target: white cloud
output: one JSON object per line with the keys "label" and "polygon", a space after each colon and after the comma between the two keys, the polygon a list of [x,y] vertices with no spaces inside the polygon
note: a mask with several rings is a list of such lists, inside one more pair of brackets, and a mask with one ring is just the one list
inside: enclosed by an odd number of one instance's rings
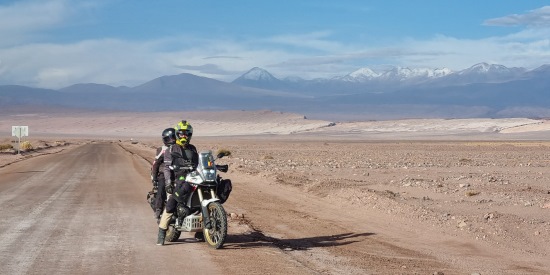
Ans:
{"label": "white cloud", "polygon": [[485,25],[496,26],[517,26],[521,25],[532,26],[543,26],[547,27],[550,26],[550,6],[545,6],[538,9],[532,10],[526,13],[522,14],[514,14],[502,17],[497,18],[489,19],[484,22]]}
{"label": "white cloud", "polygon": [[143,80],[151,77],[151,71],[159,74],[172,72],[160,64],[155,64],[156,55],[150,51],[151,44],[147,43],[134,43],[111,39],[104,40],[92,40],[69,44],[31,44],[24,46],[7,49],[0,49],[0,56],[3,56],[2,69],[4,73],[0,75],[0,80],[17,84],[51,88],[58,88],[81,82],[95,82],[115,85],[132,84],[141,84]]}
{"label": "white cloud", "polygon": [[508,67],[524,67],[532,69],[544,64],[550,63],[550,48],[548,45],[548,36],[532,37],[528,40],[520,39],[513,39],[512,36],[518,36],[523,37],[524,35],[517,33],[515,35],[503,37],[493,37],[475,40],[459,39],[450,37],[440,36],[424,41],[409,41],[403,44],[403,48],[409,49],[409,53],[395,60],[403,65],[413,66],[440,67],[444,66],[456,71],[466,68],[476,63],[485,62],[504,65]]}
{"label": "white cloud", "polygon": [[[304,78],[329,77],[346,74],[360,67],[375,67],[380,64],[388,64],[413,67],[449,68],[459,70],[480,62],[487,62],[513,66],[536,67],[544,63],[550,63],[548,38],[534,39],[534,34],[517,34],[511,36],[489,38],[477,40],[466,40],[443,36],[438,36],[428,40],[418,40],[408,39],[386,48],[370,48],[359,45],[333,46],[340,42],[326,43],[327,48],[319,47],[319,51],[324,50],[324,54],[306,54],[277,47],[278,43],[267,45],[258,45],[253,41],[206,40],[189,37],[183,37],[146,41],[130,41],[115,39],[89,40],[67,44],[30,44],[23,46],[8,48],[0,48],[0,84],[16,84],[52,88],[59,88],[78,83],[92,82],[117,86],[122,85],[135,86],[160,76],[177,74],[185,72],[226,81],[231,81],[251,68],[257,66],[267,69],[277,77],[300,76]],[[165,51],[166,45],[174,44],[174,40],[192,41],[178,50]],[[531,37],[528,41],[523,37]]]}
{"label": "white cloud", "polygon": [[441,35],[423,40],[408,38],[383,46],[376,46],[335,40],[332,31],[326,30],[304,33],[282,34],[266,37],[250,37],[238,40],[200,37],[185,35],[136,41],[115,38],[107,39],[90,39],[74,42],[46,43],[41,34],[43,30],[54,30],[69,24],[91,5],[101,5],[94,2],[80,2],[76,7],[73,1],[52,0],[48,1],[25,1],[7,6],[0,6],[0,54],[0,84],[16,84],[48,88],[59,88],[78,83],[92,82],[117,86],[121,85],[134,86],[164,75],[171,75],[186,72],[225,81],[231,81],[255,66],[266,68],[277,77],[298,76],[305,78],[328,77],[347,74],[361,67],[375,67],[386,64],[414,67],[449,68],[453,70],[460,70],[480,62],[488,62],[511,66],[534,68],[550,61],[550,29],[542,28],[544,19],[550,12],[549,6],[523,14],[487,20],[486,25],[509,25],[520,24],[537,27],[527,29],[501,37],[489,37],[482,39],[462,39]]}
{"label": "white cloud", "polygon": [[332,52],[345,50],[345,46],[340,42],[330,40],[330,31],[320,31],[317,32],[301,34],[295,35],[297,34],[280,35],[267,38],[259,40],[270,44],[291,46],[300,49],[309,51],[314,50],[322,52]]}
{"label": "white cloud", "polygon": [[11,39],[0,39],[0,46],[5,45],[14,45],[23,42],[33,36],[39,35],[40,31],[54,27],[62,24],[69,11],[66,7],[64,0],[55,0],[53,1],[27,1],[15,2],[11,5],[7,6],[0,6],[0,37],[4,38],[8,37]]}

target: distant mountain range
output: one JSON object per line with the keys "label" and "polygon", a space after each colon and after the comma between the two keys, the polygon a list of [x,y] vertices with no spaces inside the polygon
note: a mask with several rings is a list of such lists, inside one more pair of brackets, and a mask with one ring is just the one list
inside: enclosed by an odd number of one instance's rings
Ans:
{"label": "distant mountain range", "polygon": [[135,87],[116,87],[95,83],[77,84],[57,90],[35,88],[13,85],[0,86],[0,106],[53,106],[113,110],[150,111],[201,110],[249,110],[268,109],[278,111],[302,113],[307,116],[325,119],[375,119],[414,118],[523,117],[550,117],[550,65],[544,65],[533,70],[522,68],[510,68],[495,64],[479,63],[465,70],[454,72],[446,68],[437,69],[396,67],[383,71],[376,71],[369,68],[362,68],[343,76],[307,80],[297,77],[279,79],[264,69],[253,68],[230,83],[189,74],[184,74],[160,77]]}

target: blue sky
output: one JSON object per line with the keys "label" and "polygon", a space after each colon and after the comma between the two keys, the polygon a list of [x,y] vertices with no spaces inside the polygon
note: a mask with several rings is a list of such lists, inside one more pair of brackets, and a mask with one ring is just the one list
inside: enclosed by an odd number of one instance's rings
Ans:
{"label": "blue sky", "polygon": [[188,73],[230,82],[253,67],[262,67],[277,77],[298,76],[307,79],[345,75],[363,67],[379,70],[392,66],[432,68],[448,68],[454,71],[465,69],[477,63],[484,62],[531,69],[550,62],[550,1],[480,0],[445,1],[439,0],[408,1],[386,0],[373,1],[295,0],[291,1],[253,0],[212,1],[204,0],[136,0],[132,1],[112,0],[0,0],[0,85],[13,84],[47,88],[61,88],[77,83],[98,83],[116,86],[134,86],[164,75]]}

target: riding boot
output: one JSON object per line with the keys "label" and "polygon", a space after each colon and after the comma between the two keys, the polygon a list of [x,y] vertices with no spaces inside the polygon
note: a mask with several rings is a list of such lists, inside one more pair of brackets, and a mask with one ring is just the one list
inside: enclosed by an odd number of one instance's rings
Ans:
{"label": "riding boot", "polygon": [[159,229],[158,236],[157,245],[163,246],[165,241],[166,233],[167,230],[160,228]]}

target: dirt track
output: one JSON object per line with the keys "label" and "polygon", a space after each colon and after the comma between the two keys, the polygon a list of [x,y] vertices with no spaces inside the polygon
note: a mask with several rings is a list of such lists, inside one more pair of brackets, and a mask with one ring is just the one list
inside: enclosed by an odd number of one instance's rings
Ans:
{"label": "dirt track", "polygon": [[[229,236],[223,250],[213,250],[204,243],[197,243],[184,233],[180,241],[163,247],[156,247],[156,225],[150,208],[145,202],[145,195],[150,188],[148,160],[153,156],[152,145],[121,143],[92,143],[54,154],[36,157],[0,168],[0,220],[0,274],[153,274],[173,272],[224,274],[433,274],[437,272],[448,274],[550,274],[547,243],[549,231],[548,209],[537,207],[547,203],[546,144],[518,147],[499,144],[464,145],[434,143],[438,150],[426,150],[426,144],[330,144],[319,142],[292,142],[266,141],[255,144],[246,141],[227,145],[235,156],[219,161],[231,165],[227,176],[234,181],[234,190],[225,209],[240,216],[230,220]],[[529,197],[533,207],[520,205],[517,210],[503,199],[496,199],[501,193],[507,193],[511,202],[520,203],[514,191],[524,190],[521,196]],[[464,197],[464,191],[453,192],[462,183],[476,186],[482,197]],[[493,182],[513,181],[503,187],[484,189],[477,177]],[[218,141],[203,141],[198,148],[217,148]],[[529,158],[530,168],[517,165],[523,158]],[[505,149],[491,156],[483,154],[496,148]],[[509,162],[494,158],[508,154]],[[484,220],[483,214],[494,214]],[[533,183],[528,190],[527,182]],[[479,215],[481,223],[474,218]]]}

